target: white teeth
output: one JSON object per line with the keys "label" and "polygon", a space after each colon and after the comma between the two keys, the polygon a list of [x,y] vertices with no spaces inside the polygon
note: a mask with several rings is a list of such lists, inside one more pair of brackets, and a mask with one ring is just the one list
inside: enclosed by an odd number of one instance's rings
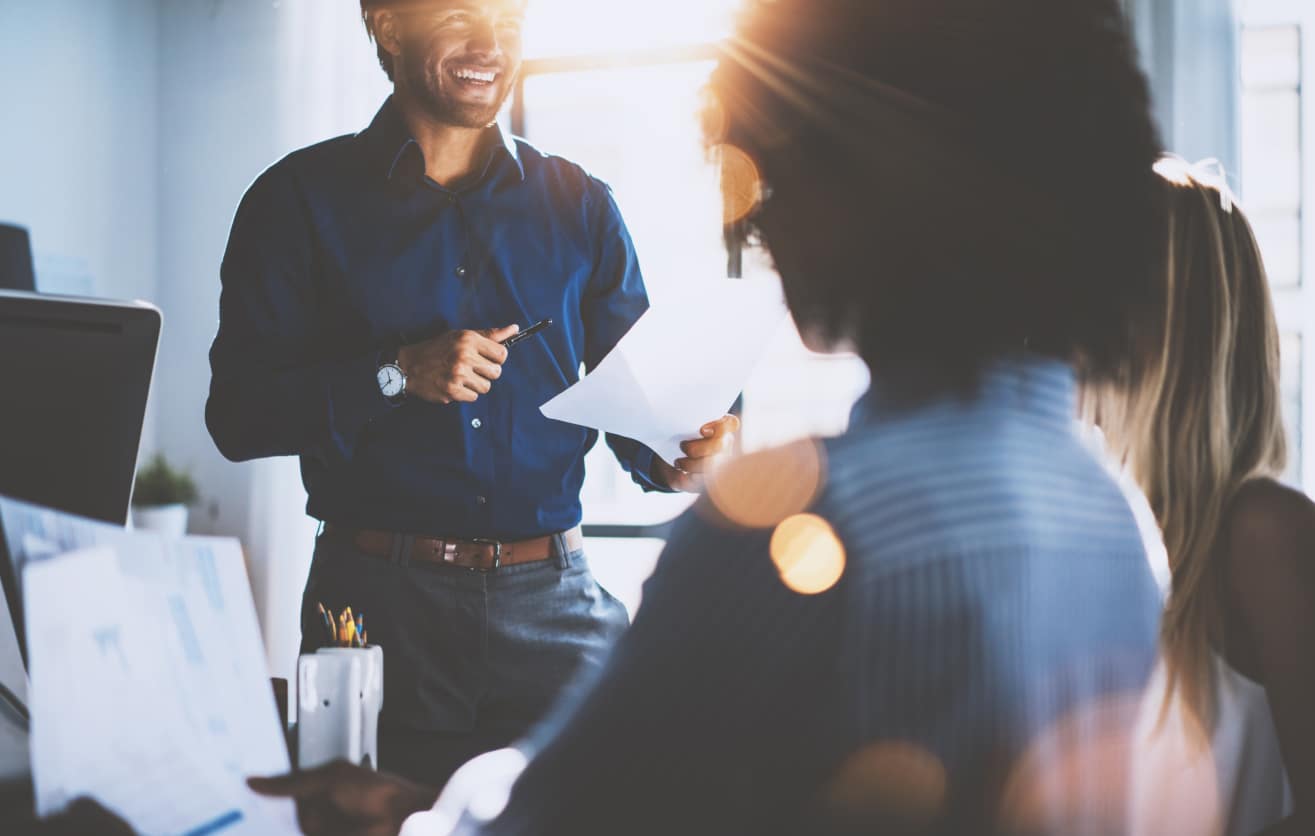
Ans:
{"label": "white teeth", "polygon": [[459,78],[465,80],[473,80],[487,83],[491,83],[495,81],[497,77],[497,73],[492,71],[485,72],[462,68],[455,71],[455,75]]}

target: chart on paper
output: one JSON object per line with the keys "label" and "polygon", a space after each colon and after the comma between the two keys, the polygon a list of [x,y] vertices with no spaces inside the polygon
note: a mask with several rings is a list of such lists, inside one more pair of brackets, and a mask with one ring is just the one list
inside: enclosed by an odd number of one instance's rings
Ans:
{"label": "chart on paper", "polygon": [[[290,765],[273,698],[241,551],[235,541],[209,538],[170,539],[120,529],[0,498],[7,543],[22,566],[31,692],[33,770],[39,810],[55,811],[74,796],[90,794],[106,802],[144,833],[296,833],[291,803],[259,798],[244,785],[247,776],[286,773]],[[158,770],[170,779],[157,783],[146,780]],[[138,796],[133,790],[154,785],[156,790]]]}

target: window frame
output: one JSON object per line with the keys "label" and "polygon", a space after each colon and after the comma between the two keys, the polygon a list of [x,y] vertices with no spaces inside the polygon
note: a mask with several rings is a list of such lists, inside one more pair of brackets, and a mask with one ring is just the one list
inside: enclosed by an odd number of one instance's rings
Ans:
{"label": "window frame", "polygon": [[[1289,453],[1300,457],[1289,469],[1303,490],[1315,486],[1315,432],[1315,411],[1308,407],[1310,397],[1315,394],[1315,363],[1309,362],[1312,338],[1315,333],[1315,213],[1310,206],[1315,196],[1315,110],[1306,99],[1305,92],[1315,88],[1315,62],[1309,59],[1315,52],[1315,8],[1299,0],[1247,0],[1238,7],[1239,36],[1250,30],[1296,28],[1298,36],[1298,76],[1295,88],[1298,98],[1298,132],[1299,154],[1298,171],[1293,173],[1299,184],[1298,223],[1299,271],[1296,284],[1275,286],[1270,290],[1281,337],[1300,345],[1300,355],[1295,358],[1284,357],[1284,363],[1295,363],[1299,384],[1296,400],[1298,413],[1293,419],[1295,437]],[[1243,165],[1234,174],[1245,207],[1247,199],[1247,173]],[[1263,92],[1270,87],[1247,88],[1239,71],[1238,93],[1243,98],[1252,90]],[[1239,107],[1238,134],[1243,132],[1243,108]]]}
{"label": "window frame", "polygon": [[525,106],[525,82],[533,76],[653,67],[718,60],[723,53],[718,43],[701,43],[687,46],[655,48],[525,59],[513,90],[510,105],[510,126],[513,134],[529,139],[529,128]]}

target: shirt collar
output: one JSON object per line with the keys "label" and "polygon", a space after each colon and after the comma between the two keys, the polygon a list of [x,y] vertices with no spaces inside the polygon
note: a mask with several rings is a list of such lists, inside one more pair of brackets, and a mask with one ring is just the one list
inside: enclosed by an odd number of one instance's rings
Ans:
{"label": "shirt collar", "polygon": [[[424,174],[423,153],[411,134],[393,97],[389,96],[376,115],[368,128],[360,134],[378,165],[378,169],[390,180],[411,178],[418,179]],[[521,179],[525,178],[524,168],[515,139],[495,123],[488,129],[496,133],[497,142],[485,164],[485,174],[492,164],[493,158],[503,152],[512,160]]]}
{"label": "shirt collar", "polygon": [[[1069,428],[1077,417],[1077,390],[1076,375],[1069,363],[1033,355],[1019,355],[995,360],[982,371],[975,387],[968,395],[954,394],[935,399],[936,403],[956,402],[974,409],[1001,409],[1025,414],[1048,424]],[[878,381],[874,380],[870,389],[856,404],[851,415],[851,424],[875,422],[909,412],[905,409],[896,408]]]}

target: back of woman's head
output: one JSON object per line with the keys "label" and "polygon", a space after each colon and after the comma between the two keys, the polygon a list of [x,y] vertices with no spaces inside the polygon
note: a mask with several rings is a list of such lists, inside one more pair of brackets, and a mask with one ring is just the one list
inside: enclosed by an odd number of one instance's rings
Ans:
{"label": "back of woman's head", "polygon": [[[1143,302],[1153,260],[1156,218],[1152,166],[1160,153],[1148,97],[1117,0],[761,0],[751,3],[710,85],[709,141],[739,161],[742,178],[762,177],[771,194],[748,223],[770,250],[801,328],[823,340],[852,342],[887,385],[928,394],[967,382],[996,357],[1027,348],[1078,363],[1095,376],[1109,373],[1126,347],[1130,309]],[[731,183],[734,196],[753,191],[743,183]],[[729,219],[736,220],[746,206],[741,198]]]}
{"label": "back of woman's head", "polygon": [[1166,196],[1167,222],[1163,269],[1155,287],[1156,303],[1139,324],[1149,338],[1147,351],[1129,362],[1125,381],[1096,400],[1096,411],[1113,450],[1127,461],[1150,502],[1162,529],[1173,575],[1173,589],[1163,624],[1164,645],[1172,681],[1208,725],[1214,709],[1208,684],[1210,635],[1220,628],[1218,545],[1230,504],[1246,481],[1280,475],[1285,463],[1285,443],[1281,412],[1279,338],[1262,258],[1251,229],[1220,174],[1192,168],[1180,160],[1166,159],[1156,166]]}

